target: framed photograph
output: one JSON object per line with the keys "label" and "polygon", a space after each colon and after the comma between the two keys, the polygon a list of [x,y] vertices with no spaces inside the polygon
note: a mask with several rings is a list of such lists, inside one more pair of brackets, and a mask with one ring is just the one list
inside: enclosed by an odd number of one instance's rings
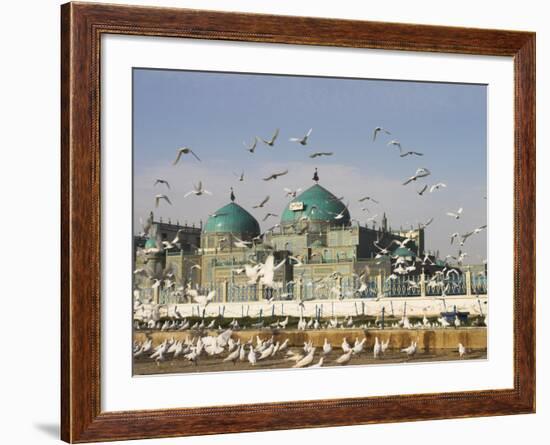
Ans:
{"label": "framed photograph", "polygon": [[527,413],[535,409],[535,33],[116,5],[68,3],[62,6],[62,271],[62,439],[70,443]]}

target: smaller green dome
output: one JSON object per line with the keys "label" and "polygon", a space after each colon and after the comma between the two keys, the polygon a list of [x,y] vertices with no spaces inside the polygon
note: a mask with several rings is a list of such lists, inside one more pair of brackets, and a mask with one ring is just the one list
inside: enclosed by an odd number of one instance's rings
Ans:
{"label": "smaller green dome", "polygon": [[256,236],[260,234],[260,227],[258,221],[247,211],[236,203],[232,202],[216,211],[213,215],[209,217],[203,229],[203,233],[234,233],[247,234],[252,236]]}
{"label": "smaller green dome", "polygon": [[393,251],[393,254],[402,257],[415,257],[416,255],[409,249],[405,247],[399,247]]}
{"label": "smaller green dome", "polygon": [[148,238],[145,243],[145,249],[156,248],[157,246],[156,240],[151,238]]}

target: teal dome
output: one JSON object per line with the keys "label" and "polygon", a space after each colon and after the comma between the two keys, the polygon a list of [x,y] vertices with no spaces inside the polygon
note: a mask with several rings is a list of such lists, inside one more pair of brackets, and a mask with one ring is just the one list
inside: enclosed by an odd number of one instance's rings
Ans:
{"label": "teal dome", "polygon": [[150,238],[146,240],[145,245],[145,249],[156,248],[157,246],[156,240],[151,238]]}
{"label": "teal dome", "polygon": [[258,221],[247,211],[239,205],[233,202],[216,211],[214,215],[209,217],[204,227],[203,232],[206,233],[244,233],[252,236],[256,236],[260,234],[260,229]]}
{"label": "teal dome", "polygon": [[409,249],[405,247],[400,247],[396,249],[395,249],[393,253],[395,255],[402,257],[415,257],[416,255]]}
{"label": "teal dome", "polygon": [[[302,216],[306,216],[310,221],[330,223],[334,225],[348,225],[350,221],[350,213],[344,204],[333,194],[318,184],[315,184],[295,198],[288,204],[283,213],[281,219],[281,224],[285,225],[292,224],[299,220]],[[336,219],[334,218],[342,212],[343,212],[342,218]],[[291,210],[292,206],[296,210]]]}

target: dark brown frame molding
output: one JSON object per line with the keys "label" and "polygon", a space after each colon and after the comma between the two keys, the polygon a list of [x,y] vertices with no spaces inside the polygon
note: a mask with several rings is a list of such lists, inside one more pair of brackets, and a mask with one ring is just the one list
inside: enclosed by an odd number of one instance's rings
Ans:
{"label": "dark brown frame molding", "polygon": [[[61,436],[67,443],[271,430],[434,419],[533,413],[535,409],[535,33],[523,32],[281,16],[69,2],[61,7],[61,147],[62,151],[61,170],[61,303]],[[124,412],[102,412],[100,402],[100,136],[100,58],[102,34],[117,34],[345,47],[505,56],[513,57],[515,74],[514,310],[514,389],[293,402]]]}

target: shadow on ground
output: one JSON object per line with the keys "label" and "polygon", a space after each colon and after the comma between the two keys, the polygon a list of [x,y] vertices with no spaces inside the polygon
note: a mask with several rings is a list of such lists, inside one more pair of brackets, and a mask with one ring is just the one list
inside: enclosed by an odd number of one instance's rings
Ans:
{"label": "shadow on ground", "polygon": [[46,435],[53,438],[58,439],[59,439],[60,435],[60,429],[59,424],[55,423],[34,423],[34,428],[42,432]]}

